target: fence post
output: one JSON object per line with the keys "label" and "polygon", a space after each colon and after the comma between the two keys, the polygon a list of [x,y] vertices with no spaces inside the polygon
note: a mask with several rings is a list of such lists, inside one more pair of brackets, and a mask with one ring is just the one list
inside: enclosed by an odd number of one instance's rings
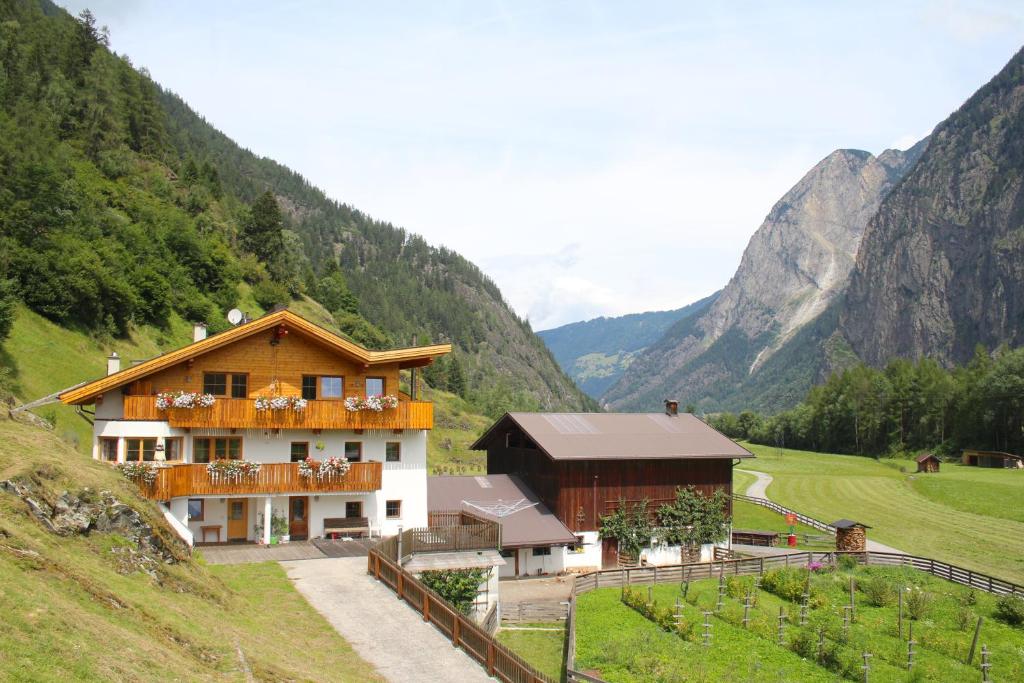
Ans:
{"label": "fence post", "polygon": [[459,615],[455,613],[455,617],[453,621],[452,635],[452,639],[453,647],[459,647],[459,638],[460,626],[461,620]]}
{"label": "fence post", "polygon": [[375,577],[379,582],[380,578],[380,557],[378,553],[375,557]]}
{"label": "fence post", "polygon": [[495,669],[495,648],[493,639],[488,641],[487,647],[486,668],[488,675],[493,676]]}
{"label": "fence post", "polygon": [[429,607],[431,598],[429,594],[425,591],[423,591],[423,605],[422,609],[423,613],[423,619],[426,623],[430,621],[430,609]]}
{"label": "fence post", "polygon": [[397,575],[396,586],[396,591],[398,599],[401,600],[404,598],[403,591],[403,578],[404,572],[400,568]]}

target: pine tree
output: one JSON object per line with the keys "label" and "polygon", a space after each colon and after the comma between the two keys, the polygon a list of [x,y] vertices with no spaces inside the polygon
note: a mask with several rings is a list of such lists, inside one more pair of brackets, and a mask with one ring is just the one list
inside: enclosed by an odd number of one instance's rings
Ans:
{"label": "pine tree", "polygon": [[248,220],[242,225],[241,240],[243,248],[255,255],[258,259],[269,267],[275,263],[281,256],[284,250],[284,243],[282,231],[283,221],[279,206],[273,193],[268,190],[259,196],[250,209]]}

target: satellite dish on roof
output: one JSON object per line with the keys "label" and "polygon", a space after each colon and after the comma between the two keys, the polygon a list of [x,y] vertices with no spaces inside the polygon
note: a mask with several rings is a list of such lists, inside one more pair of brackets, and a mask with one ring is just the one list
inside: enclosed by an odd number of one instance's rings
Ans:
{"label": "satellite dish on roof", "polygon": [[243,317],[243,312],[236,308],[233,308],[228,312],[227,317],[228,321],[233,325],[238,325],[242,321]]}

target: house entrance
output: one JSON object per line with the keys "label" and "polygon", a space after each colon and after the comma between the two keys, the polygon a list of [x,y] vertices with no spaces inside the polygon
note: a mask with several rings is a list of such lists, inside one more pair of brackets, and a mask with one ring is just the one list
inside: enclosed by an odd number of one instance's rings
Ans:
{"label": "house entrance", "polygon": [[228,499],[227,503],[228,507],[227,522],[227,541],[244,541],[247,539],[248,513],[248,499],[244,498]]}
{"label": "house entrance", "polygon": [[291,497],[289,500],[289,534],[292,540],[304,540],[308,538],[309,528],[309,497]]}
{"label": "house entrance", "polygon": [[616,539],[612,538],[604,538],[602,541],[602,569],[613,569],[618,567],[618,543]]}

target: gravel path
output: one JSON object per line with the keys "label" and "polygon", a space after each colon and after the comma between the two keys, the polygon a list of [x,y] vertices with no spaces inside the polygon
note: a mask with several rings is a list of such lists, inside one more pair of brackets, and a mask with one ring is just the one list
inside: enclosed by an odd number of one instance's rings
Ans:
{"label": "gravel path", "polygon": [[[745,495],[758,498],[769,499],[767,495],[767,488],[773,482],[773,477],[769,474],[757,471],[744,469],[736,471],[741,471],[754,476],[758,479],[747,488]],[[868,551],[907,554],[903,551],[895,548],[875,541],[868,538],[866,542]],[[830,523],[826,520],[821,520]]]}
{"label": "gravel path", "polygon": [[758,479],[748,487],[745,493],[747,496],[767,499],[766,489],[773,480],[772,476],[766,473],[757,471],[742,469],[737,470],[754,476]]}
{"label": "gravel path", "polygon": [[482,668],[459,649],[453,648],[451,642],[390,590],[366,574],[366,558],[330,558],[281,563],[299,591],[335,628],[352,646],[359,655],[374,666],[381,675],[395,683],[411,681],[427,683],[474,682],[491,681]]}

